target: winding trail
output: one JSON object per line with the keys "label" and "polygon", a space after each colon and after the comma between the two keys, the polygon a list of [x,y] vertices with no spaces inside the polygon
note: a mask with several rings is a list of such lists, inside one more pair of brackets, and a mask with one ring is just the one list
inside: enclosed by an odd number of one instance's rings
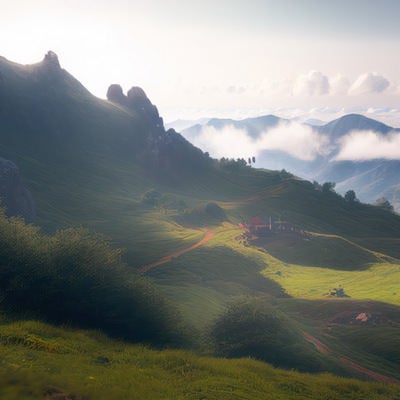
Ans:
{"label": "winding trail", "polygon": [[[376,381],[385,383],[396,384],[400,384],[400,380],[382,374],[368,369],[360,365],[349,358],[339,355],[338,357],[338,361],[342,366],[346,367],[363,374]],[[325,355],[330,354],[336,355],[331,351],[331,349],[324,344],[319,340],[313,336],[305,332],[303,332],[304,339],[308,342],[314,345],[314,346],[320,353]]]}
{"label": "winding trail", "polygon": [[313,336],[307,333],[303,332],[304,339],[308,342],[314,345],[318,352],[325,355],[330,354],[330,349],[320,341]]}
{"label": "winding trail", "polygon": [[178,251],[176,251],[165,256],[159,260],[151,264],[141,267],[139,271],[142,273],[148,272],[150,270],[156,267],[169,262],[174,258],[178,257],[197,248],[202,246],[208,242],[211,238],[215,236],[214,232],[209,232],[198,242],[191,246]]}

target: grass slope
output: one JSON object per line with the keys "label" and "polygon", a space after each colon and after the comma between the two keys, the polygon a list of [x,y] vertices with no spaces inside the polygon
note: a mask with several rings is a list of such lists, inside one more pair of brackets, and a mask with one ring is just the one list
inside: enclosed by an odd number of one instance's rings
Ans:
{"label": "grass slope", "polygon": [[364,382],[336,377],[327,374],[313,375],[275,369],[266,364],[248,359],[232,360],[199,357],[187,352],[174,350],[156,351],[137,345],[128,345],[122,342],[112,341],[99,333],[56,328],[32,321],[8,322],[3,320],[1,324],[0,347],[1,360],[0,371],[0,397],[5,400],[28,400],[48,398],[100,399],[216,399],[281,400],[300,399],[357,399],[386,400],[399,398],[398,386]]}

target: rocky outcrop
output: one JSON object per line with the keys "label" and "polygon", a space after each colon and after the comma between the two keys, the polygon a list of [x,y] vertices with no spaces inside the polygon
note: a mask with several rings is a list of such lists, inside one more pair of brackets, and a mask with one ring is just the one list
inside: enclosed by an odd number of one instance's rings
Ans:
{"label": "rocky outcrop", "polygon": [[156,106],[152,104],[143,89],[139,87],[133,87],[128,91],[127,95],[124,95],[121,85],[113,84],[108,88],[107,95],[107,99],[112,102],[121,105],[143,117],[151,125],[155,128],[160,128],[164,131],[163,119],[160,117]]}
{"label": "rocky outcrop", "polygon": [[109,86],[107,93],[107,99],[112,102],[115,103],[126,106],[127,102],[127,98],[124,94],[122,88],[119,84],[113,84]]}
{"label": "rocky outcrop", "polygon": [[57,54],[52,51],[48,51],[45,56],[42,63],[48,67],[48,68],[55,69],[59,69],[61,68]]}
{"label": "rocky outcrop", "polygon": [[28,189],[22,184],[21,178],[18,167],[12,162],[6,159],[0,158],[0,206],[5,208],[7,216],[23,216],[27,222],[32,222],[35,217],[35,209],[32,196]]}

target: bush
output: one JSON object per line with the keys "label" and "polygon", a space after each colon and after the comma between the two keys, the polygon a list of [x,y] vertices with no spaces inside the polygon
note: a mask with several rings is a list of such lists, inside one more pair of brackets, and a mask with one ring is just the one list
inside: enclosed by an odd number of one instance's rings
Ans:
{"label": "bush", "polygon": [[164,300],[147,280],[126,266],[121,260],[121,250],[111,248],[105,239],[84,229],[69,229],[57,232],[52,238],[41,234],[36,227],[25,225],[21,219],[11,219],[9,222],[3,213],[0,217],[0,299],[2,308],[6,311],[21,314],[28,314],[56,323],[68,323],[85,328],[101,329],[114,336],[134,341],[147,342],[158,345],[180,342],[183,338],[178,332],[179,317]]}
{"label": "bush", "polygon": [[186,209],[182,215],[176,221],[182,224],[199,226],[218,225],[227,219],[225,212],[218,204],[211,202],[205,205],[203,204],[197,206],[192,209]]}
{"label": "bush", "polygon": [[319,359],[304,341],[302,332],[293,325],[286,315],[275,308],[262,298],[241,298],[232,303],[223,314],[216,319],[211,329],[211,335],[217,355],[225,357],[250,357],[269,362],[277,366],[289,368],[295,368],[306,371],[320,371],[322,367]]}

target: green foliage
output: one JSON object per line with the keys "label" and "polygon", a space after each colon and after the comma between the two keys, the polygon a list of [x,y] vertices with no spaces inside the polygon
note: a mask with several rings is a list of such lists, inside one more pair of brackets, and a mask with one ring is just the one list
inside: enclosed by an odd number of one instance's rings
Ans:
{"label": "green foliage", "polygon": [[170,210],[176,210],[179,212],[183,212],[187,207],[186,202],[179,196],[174,194],[168,193],[161,193],[153,189],[151,189],[145,193],[142,197],[142,204],[152,207],[161,207]]}
{"label": "green foliage", "polygon": [[247,163],[245,159],[243,158],[237,158],[236,160],[232,158],[226,158],[224,157],[219,160],[219,165],[224,169],[230,172],[238,172],[242,169],[243,169],[247,167]]}
{"label": "green foliage", "polygon": [[345,193],[344,198],[347,202],[348,202],[352,203],[358,201],[356,194],[354,190],[349,190]]}
{"label": "green foliage", "polygon": [[69,323],[83,327],[101,329],[110,334],[133,341],[145,341],[160,345],[179,341],[182,337],[175,331],[179,325],[177,316],[149,282],[122,263],[120,250],[111,248],[107,241],[100,235],[95,235],[84,229],[70,229],[59,231],[52,237],[40,234],[37,228],[25,225],[21,219],[7,220],[4,215],[0,215],[0,284],[1,306],[5,311],[20,314],[29,313],[55,323]]}
{"label": "green foliage", "polygon": [[186,209],[183,215],[177,218],[178,222],[188,225],[200,226],[217,225],[227,220],[227,217],[224,210],[217,204],[213,202],[210,202],[205,204],[201,204],[191,209]]}
{"label": "green foliage", "polygon": [[321,187],[322,193],[326,194],[329,193],[333,193],[335,192],[334,189],[336,185],[336,183],[332,182],[324,182]]}
{"label": "green foliage", "polygon": [[271,363],[277,366],[282,366],[288,368],[296,368],[301,370],[314,371],[322,370],[322,365],[317,355],[312,352],[304,342],[301,331],[292,324],[287,316],[261,298],[241,298],[232,303],[223,315],[217,318],[211,330],[211,336],[215,343],[217,354],[226,357],[251,357]]}
{"label": "green foliage", "polygon": [[394,211],[394,207],[393,206],[386,198],[382,197],[383,198],[380,198],[373,204],[377,207],[379,207],[387,211],[393,212]]}

